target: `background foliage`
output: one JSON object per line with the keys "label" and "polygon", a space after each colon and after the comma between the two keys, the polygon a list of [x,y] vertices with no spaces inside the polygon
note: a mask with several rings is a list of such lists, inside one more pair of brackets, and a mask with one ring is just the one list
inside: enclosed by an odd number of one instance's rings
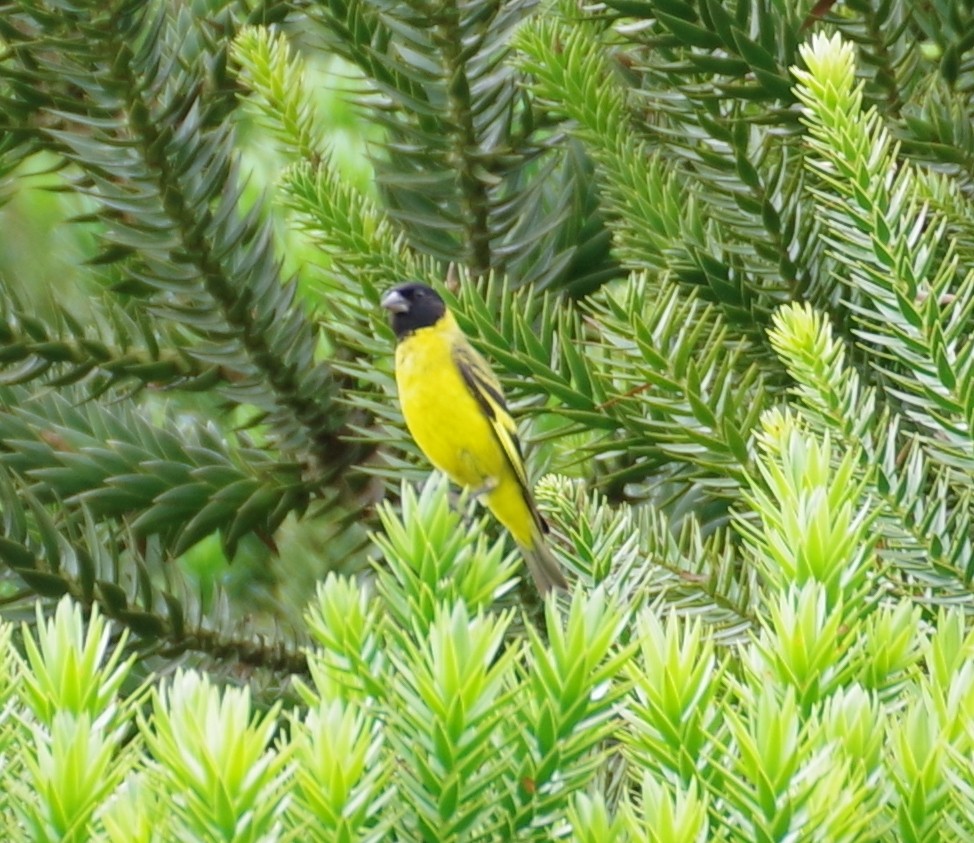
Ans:
{"label": "background foliage", "polygon": [[[1,820],[9,836],[43,840],[573,839],[582,840],[968,840],[974,807],[971,495],[974,374],[971,351],[972,255],[971,11],[962,3],[622,0],[591,6],[514,2],[69,2],[0,2],[0,281],[0,554],[5,615],[0,673]],[[575,591],[543,606],[519,581],[520,563],[472,501],[453,502],[408,441],[393,397],[390,333],[377,306],[382,290],[405,277],[440,285],[463,326],[495,363],[528,440],[538,493]]]}

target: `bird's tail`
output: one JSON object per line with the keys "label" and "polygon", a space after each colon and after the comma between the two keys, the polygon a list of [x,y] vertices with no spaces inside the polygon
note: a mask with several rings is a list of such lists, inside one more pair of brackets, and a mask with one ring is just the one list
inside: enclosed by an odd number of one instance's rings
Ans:
{"label": "bird's tail", "polygon": [[568,584],[559,564],[545,542],[541,535],[535,535],[531,546],[522,545],[521,550],[534,581],[542,597],[546,596],[551,589],[568,590]]}

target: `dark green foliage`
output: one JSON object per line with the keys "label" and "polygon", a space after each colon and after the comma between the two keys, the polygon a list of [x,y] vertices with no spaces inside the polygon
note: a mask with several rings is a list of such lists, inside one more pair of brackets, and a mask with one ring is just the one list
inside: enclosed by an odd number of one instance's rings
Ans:
{"label": "dark green foliage", "polygon": [[320,4],[308,13],[328,29],[327,44],[359,67],[372,84],[362,102],[371,117],[379,119],[386,130],[375,165],[386,214],[401,224],[415,248],[441,261],[461,261],[476,278],[491,271],[508,273],[517,285],[532,283],[537,287],[568,284],[575,293],[585,293],[614,272],[597,206],[591,201],[589,165],[577,150],[561,148],[523,88],[524,78],[510,62],[510,41],[517,26],[537,9],[535,0],[496,0],[474,4],[355,0]]}
{"label": "dark green foliage", "polygon": [[[358,505],[367,479],[348,473],[371,449],[341,439],[355,413],[340,402],[341,377],[318,356],[319,332],[295,297],[296,281],[283,278],[264,207],[244,198],[244,184],[234,159],[230,113],[236,105],[225,63],[230,35],[254,11],[231,5],[206,18],[165,5],[137,2],[73,7],[33,4],[3,9],[9,49],[0,74],[9,97],[7,120],[16,120],[34,147],[49,149],[71,165],[68,185],[91,201],[92,212],[79,221],[95,227],[101,245],[91,270],[111,264],[117,303],[106,302],[104,318],[115,330],[90,331],[62,308],[48,324],[8,300],[4,336],[5,381],[58,389],[33,395],[21,387],[3,396],[4,461],[42,505],[56,504],[66,527],[85,518],[127,525],[118,539],[139,543],[156,536],[159,559],[177,556],[210,533],[218,532],[230,557],[244,534],[256,533],[269,542],[284,519],[305,512],[312,495],[341,522]],[[236,406],[238,420],[261,425],[260,449],[207,422],[207,412],[226,415]],[[195,415],[156,409],[146,388],[178,394],[208,393]],[[182,640],[185,636],[162,621],[142,625],[140,632]],[[107,587],[86,597],[102,596],[122,612],[124,600]],[[163,604],[151,600],[146,610],[166,612]],[[48,590],[73,588],[68,580]]]}

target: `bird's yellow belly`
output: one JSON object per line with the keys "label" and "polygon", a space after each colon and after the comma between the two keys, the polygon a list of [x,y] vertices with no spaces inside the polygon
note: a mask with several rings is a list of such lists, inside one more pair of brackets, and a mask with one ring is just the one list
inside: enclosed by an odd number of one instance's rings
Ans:
{"label": "bird's yellow belly", "polygon": [[445,473],[457,484],[481,490],[499,481],[507,468],[506,459],[482,410],[470,393],[452,360],[449,347],[444,342],[410,343],[397,349],[396,374],[401,407],[406,424],[414,440],[433,465]]}

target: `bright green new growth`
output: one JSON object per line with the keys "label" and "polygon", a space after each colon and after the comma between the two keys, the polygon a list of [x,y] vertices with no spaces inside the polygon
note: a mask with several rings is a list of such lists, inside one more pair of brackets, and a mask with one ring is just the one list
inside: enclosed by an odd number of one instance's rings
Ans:
{"label": "bright green new growth", "polygon": [[204,675],[179,672],[152,695],[151,719],[140,718],[140,726],[150,758],[149,777],[158,779],[158,791],[182,794],[171,808],[170,826],[176,839],[197,839],[253,842],[280,837],[288,752],[270,746],[278,725],[279,707],[257,715],[253,710],[250,694],[246,689],[216,689]]}
{"label": "bright green new growth", "polygon": [[969,474],[974,456],[974,405],[971,388],[974,383],[974,344],[969,327],[974,288],[974,273],[962,269],[946,219],[933,216],[920,198],[919,180],[912,165],[898,166],[896,146],[875,109],[863,109],[861,84],[856,84],[853,48],[839,39],[817,36],[801,53],[810,70],[796,70],[798,98],[803,102],[810,131],[811,167],[826,188],[816,190],[817,203],[842,266],[836,278],[849,286],[850,304],[875,347],[877,360],[901,390],[910,418],[925,429],[924,446]]}
{"label": "bright green new growth", "polygon": [[[780,839],[808,827],[823,828],[821,840],[877,839],[926,826],[930,810],[966,829],[969,720],[974,714],[973,640],[958,610],[941,610],[932,627],[919,622],[919,609],[906,600],[846,603],[843,588],[861,596],[856,575],[840,582],[831,598],[828,566],[766,568],[754,634],[732,649],[718,645],[704,622],[644,608],[624,608],[597,589],[546,607],[545,635],[516,633],[511,610],[494,616],[470,611],[461,597],[446,597],[425,623],[404,628],[393,614],[375,612],[380,602],[405,591],[415,560],[385,544],[390,577],[377,596],[341,578],[327,580],[309,616],[318,642],[309,653],[315,680],[301,691],[305,706],[290,713],[286,732],[275,735],[280,707],[258,714],[245,690],[217,688],[192,672],[178,674],[155,693],[144,716],[128,705],[122,711],[138,737],[123,747],[115,697],[95,697],[82,715],[71,712],[71,696],[47,694],[44,711],[55,711],[49,737],[35,742],[12,739],[23,726],[17,718],[0,724],[15,769],[27,769],[35,784],[19,811],[34,829],[68,827],[68,819],[39,807],[57,795],[58,811],[71,811],[82,839],[174,839],[443,840],[542,835],[556,822],[580,840],[705,840],[719,832],[731,839]],[[768,417],[759,465],[768,477],[790,478],[759,509],[764,517],[820,495],[831,474],[824,444],[783,417]],[[118,648],[95,650],[106,628],[97,616],[86,635],[66,601],[33,653],[32,669],[50,674],[58,665],[86,663],[82,687],[102,687],[118,671]],[[446,486],[436,480],[415,499],[409,522],[387,522],[390,529],[425,535],[420,555],[477,557],[486,570],[513,573],[508,559],[483,545],[471,553],[455,525],[435,526],[447,500]],[[27,666],[8,658],[3,676],[13,707],[38,694],[16,679]],[[835,504],[854,504],[857,486],[832,491]],[[814,549],[817,526],[813,520],[794,537]],[[638,797],[606,785],[630,783]]]}
{"label": "bright green new growth", "polygon": [[85,622],[80,608],[64,598],[51,618],[45,620],[38,609],[36,632],[24,627],[23,638],[26,660],[14,655],[10,625],[3,625],[2,685],[8,689],[1,726],[7,751],[3,772],[3,789],[8,796],[1,813],[4,836],[14,839],[25,834],[37,841],[87,841],[97,815],[136,764],[141,744],[139,740],[130,740],[134,716],[144,695],[140,692],[121,698],[122,684],[128,681],[134,657],[123,658],[125,638],[112,643],[112,630],[96,610]]}

